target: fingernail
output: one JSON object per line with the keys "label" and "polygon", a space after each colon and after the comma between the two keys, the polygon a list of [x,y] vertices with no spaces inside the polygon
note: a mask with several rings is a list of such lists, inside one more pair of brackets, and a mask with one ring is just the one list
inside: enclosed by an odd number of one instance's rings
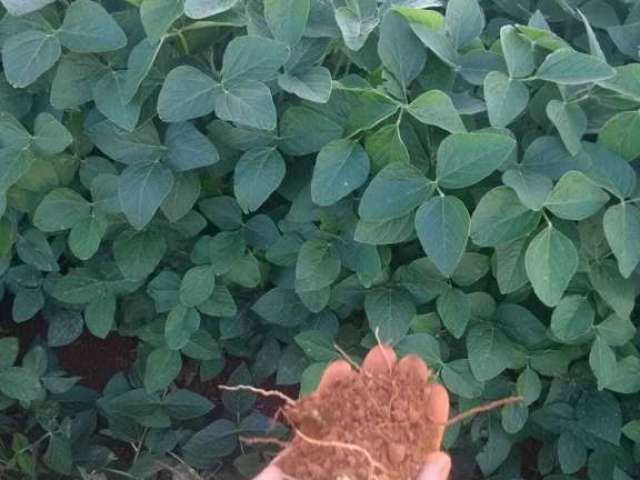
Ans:
{"label": "fingernail", "polygon": [[449,457],[443,454],[444,455],[439,455],[430,462],[425,465],[419,476],[419,480],[445,480],[449,474],[451,466],[451,462]]}

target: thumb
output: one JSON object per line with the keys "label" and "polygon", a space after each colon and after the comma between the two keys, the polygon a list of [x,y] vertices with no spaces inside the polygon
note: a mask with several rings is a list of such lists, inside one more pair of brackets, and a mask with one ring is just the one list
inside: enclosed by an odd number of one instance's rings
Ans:
{"label": "thumb", "polygon": [[428,455],[425,465],[418,476],[416,480],[447,480],[451,467],[451,460],[449,456],[441,452],[435,452]]}
{"label": "thumb", "polygon": [[284,480],[285,478],[281,470],[273,465],[270,465],[259,474],[254,480]]}

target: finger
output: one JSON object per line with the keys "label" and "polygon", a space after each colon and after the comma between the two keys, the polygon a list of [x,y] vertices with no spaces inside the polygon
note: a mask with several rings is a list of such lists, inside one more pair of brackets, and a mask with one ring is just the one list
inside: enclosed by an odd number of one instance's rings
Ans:
{"label": "finger", "polygon": [[261,472],[258,476],[253,479],[255,480],[284,480],[285,477],[280,469],[274,465],[270,465]]}
{"label": "finger", "polygon": [[439,384],[434,383],[429,386],[430,390],[428,404],[426,408],[429,416],[429,420],[438,426],[433,439],[434,445],[438,448],[440,448],[445,433],[447,419],[448,421],[450,407],[448,394],[445,388]]}
{"label": "finger", "polygon": [[396,371],[398,375],[414,378],[419,381],[427,381],[429,377],[429,370],[426,364],[421,357],[411,354],[402,358],[398,363],[396,367]]}
{"label": "finger", "polygon": [[371,350],[366,357],[361,367],[363,371],[372,374],[390,374],[397,360],[397,357],[393,349],[389,345],[381,344]]}
{"label": "finger", "polygon": [[330,391],[335,385],[351,377],[355,377],[356,373],[346,361],[340,360],[331,363],[324,372],[319,383],[317,390],[320,391]]}
{"label": "finger", "polygon": [[451,469],[451,460],[449,456],[441,452],[433,452],[427,456],[427,460],[424,467],[418,475],[417,480],[445,480],[447,479]]}

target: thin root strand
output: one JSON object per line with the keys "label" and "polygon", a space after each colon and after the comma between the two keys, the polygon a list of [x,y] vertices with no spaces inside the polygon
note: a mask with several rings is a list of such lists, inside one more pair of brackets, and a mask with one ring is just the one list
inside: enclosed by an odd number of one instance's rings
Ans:
{"label": "thin root strand", "polygon": [[457,423],[467,418],[480,413],[492,410],[505,405],[522,401],[524,397],[518,396],[510,397],[494,401],[488,403],[477,407],[472,408],[453,417],[444,424],[445,426],[449,426]]}
{"label": "thin root strand", "polygon": [[275,445],[283,449],[287,448],[289,445],[289,443],[273,437],[247,437],[239,436],[240,441],[248,445]]}
{"label": "thin root strand", "polygon": [[283,393],[279,391],[275,390],[266,390],[258,388],[248,385],[237,385],[233,386],[225,385],[219,385],[219,389],[227,391],[246,391],[260,395],[266,397],[275,397],[279,398],[287,403],[287,404],[292,406],[297,403],[292,399]]}

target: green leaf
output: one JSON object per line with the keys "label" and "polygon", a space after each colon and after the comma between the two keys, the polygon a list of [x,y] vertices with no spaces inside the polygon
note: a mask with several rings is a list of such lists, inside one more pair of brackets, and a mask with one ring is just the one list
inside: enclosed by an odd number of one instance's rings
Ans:
{"label": "green leaf", "polygon": [[116,299],[114,295],[108,294],[104,294],[90,302],[86,307],[84,313],[84,317],[87,327],[92,334],[100,338],[106,338],[113,327],[115,322],[116,304]]}
{"label": "green leaf", "polygon": [[150,43],[157,43],[167,32],[173,24],[183,13],[183,0],[143,0],[140,6],[140,18]]}
{"label": "green leaf", "polygon": [[384,66],[404,88],[412,82],[424,68],[427,57],[426,52],[423,46],[413,33],[406,20],[398,13],[390,9],[384,16],[380,25],[380,38],[378,42],[378,54]]}
{"label": "green leaf", "polygon": [[254,82],[244,82],[249,80],[256,81],[267,81],[273,79],[289,57],[289,47],[284,43],[267,38],[255,36],[241,36],[233,39],[226,48],[223,58],[222,78],[224,86],[234,83],[250,85],[258,85]]}
{"label": "green leaf", "polygon": [[231,9],[237,4],[239,0],[185,0],[184,7],[185,15],[190,18],[199,19],[219,14]]}
{"label": "green leaf", "polygon": [[615,353],[611,348],[601,337],[597,335],[591,347],[589,358],[589,364],[596,378],[598,389],[601,390],[608,387],[614,380],[616,376],[617,362]]}
{"label": "green leaf", "polygon": [[461,259],[466,247],[469,234],[470,222],[469,214],[465,206],[458,198],[451,196],[437,196],[424,203],[418,210],[415,217],[415,228],[422,247],[424,251],[442,274],[448,277],[453,273]]}
{"label": "green leaf", "polygon": [[538,298],[547,306],[554,306],[558,305],[570,281],[577,270],[579,261],[577,251],[572,241],[554,227],[549,226],[536,235],[527,248],[525,256],[525,266],[528,277]]}
{"label": "green leaf", "polygon": [[17,337],[5,337],[0,340],[0,368],[3,368],[12,366],[17,358],[19,349],[19,345]]}
{"label": "green leaf", "polygon": [[96,106],[101,113],[119,127],[125,130],[130,131],[134,130],[139,120],[141,112],[141,106],[139,102],[131,101],[127,98],[126,85],[127,77],[124,72],[116,71],[109,71],[97,82],[93,88],[93,96]]}
{"label": "green leaf", "polygon": [[305,353],[309,357],[314,361],[323,362],[339,359],[340,355],[334,346],[334,342],[331,334],[325,331],[317,330],[308,330],[302,332],[295,336],[295,341],[298,345]]}
{"label": "green leaf", "polygon": [[281,141],[280,145],[283,153],[299,156],[317,152],[326,144],[343,136],[344,127],[336,119],[308,107],[292,106],[285,111],[280,120],[280,133]]}
{"label": "green leaf", "polygon": [[376,172],[395,162],[410,163],[410,157],[407,147],[402,138],[399,126],[395,124],[385,125],[372,134],[366,137],[365,144],[365,148],[372,164],[372,171]]}
{"label": "green leaf", "polygon": [[443,366],[441,373],[444,384],[448,390],[463,398],[475,398],[481,395],[483,388],[483,383],[476,380],[472,373],[467,359],[459,359],[448,363]]}
{"label": "green leaf", "polygon": [[454,338],[459,339],[463,336],[471,316],[471,306],[469,298],[462,290],[451,288],[438,297],[436,304],[438,314],[442,320],[444,326]]}
{"label": "green leaf", "polygon": [[24,175],[27,173],[36,159],[34,155],[29,150],[21,148],[6,147],[0,149],[0,192],[4,193]]}
{"label": "green leaf", "polygon": [[247,151],[237,162],[234,172],[234,193],[239,205],[246,212],[256,211],[281,184],[285,176],[286,170],[286,164],[278,150],[272,147],[259,147]]}
{"label": "green leaf", "polygon": [[621,275],[628,279],[640,261],[640,210],[636,207],[625,202],[609,207],[605,213],[603,219],[604,232],[612,251],[616,257]]}
{"label": "green leaf", "polygon": [[490,133],[457,133],[449,136],[441,143],[438,152],[438,160],[436,172],[438,184],[443,187],[452,189],[463,188],[474,184],[482,180],[503,164],[513,152],[516,147],[516,142],[508,136]]}
{"label": "green leaf", "polygon": [[637,444],[640,444],[640,419],[638,420],[633,420],[625,424],[623,428],[622,427],[622,432],[632,441]]}
{"label": "green leaf", "polygon": [[624,279],[620,274],[617,265],[612,261],[604,261],[598,264],[594,262],[589,265],[589,279],[597,292],[608,305],[622,318],[628,318],[634,308],[635,304],[636,288],[633,279]]}
{"label": "green leaf", "polygon": [[534,173],[529,173],[519,168],[517,169],[510,169],[504,172],[502,178],[503,183],[515,191],[520,202],[525,206],[531,210],[538,211],[542,209],[547,198],[553,187],[553,183],[549,177]]}
{"label": "green leaf", "polygon": [[411,322],[416,313],[416,307],[410,295],[406,290],[398,288],[386,287],[372,290],[366,293],[364,306],[370,328],[373,332],[377,332],[377,336],[383,341],[393,345],[401,340],[407,333]]}
{"label": "green leaf", "polygon": [[143,228],[149,223],[164,200],[168,196],[172,189],[174,181],[174,177],[170,169],[160,162],[140,162],[126,168],[119,177],[118,188],[118,194],[123,212],[132,226],[139,230]]}
{"label": "green leaf", "polygon": [[194,266],[186,272],[182,280],[179,291],[179,299],[183,306],[190,307],[196,307],[208,299],[213,293],[215,285],[215,273],[212,267],[208,265]]}
{"label": "green leaf", "polygon": [[27,30],[9,37],[2,45],[2,61],[5,75],[10,85],[16,88],[24,88],[34,82],[57,62],[61,54],[61,46],[57,36],[40,31],[32,30]]}
{"label": "green leaf", "polygon": [[589,300],[583,296],[575,295],[568,295],[563,298],[552,313],[550,327],[551,331],[558,341],[568,344],[583,343],[586,336],[592,329],[595,316],[595,312]]}
{"label": "green leaf", "polygon": [[174,175],[174,183],[171,191],[163,201],[160,208],[169,221],[173,223],[177,222],[191,212],[201,193],[201,183],[199,175],[193,171],[178,173]]}
{"label": "green leaf", "polygon": [[558,100],[552,100],[547,104],[546,111],[548,117],[557,129],[564,144],[568,152],[572,155],[578,154],[582,147],[581,140],[587,129],[587,117],[578,104],[567,104]]}
{"label": "green leaf", "polygon": [[180,172],[208,166],[213,164],[219,161],[219,156],[216,147],[190,122],[171,124],[167,129],[165,137],[165,143],[167,147],[167,154],[166,163],[175,171]]}
{"label": "green leaf", "polygon": [[586,464],[588,451],[586,447],[582,441],[573,433],[569,431],[565,431],[560,436],[558,440],[557,449],[558,459],[562,472],[566,474],[572,474],[577,472]]}
{"label": "green leaf", "polygon": [[182,65],[175,68],[168,73],[162,86],[158,99],[158,113],[161,119],[166,122],[181,122],[209,114],[214,110],[216,97],[220,92],[219,84],[209,76],[197,69],[187,65]]}
{"label": "green leaf", "polygon": [[29,402],[40,398],[44,393],[38,377],[35,373],[28,369],[21,367],[12,366],[0,370],[0,392],[10,398],[25,402]]}
{"label": "green leaf", "polygon": [[534,71],[535,67],[534,46],[527,38],[519,34],[516,28],[510,25],[506,25],[500,28],[500,38],[502,50],[509,73],[511,78],[527,77]]}
{"label": "green leaf", "polygon": [[536,72],[536,78],[556,83],[562,85],[577,85],[609,79],[616,75],[616,71],[604,61],[598,57],[578,52],[570,48],[560,48],[547,56]]}
{"label": "green leaf", "polygon": [[418,333],[405,336],[395,347],[395,349],[400,356],[411,354],[417,354],[426,362],[429,367],[435,367],[442,363],[440,348],[438,341],[432,336],[427,333]]}
{"label": "green leaf", "polygon": [[529,91],[525,84],[519,80],[513,79],[498,71],[492,71],[484,78],[484,92],[490,122],[493,127],[500,128],[504,128],[516,119],[526,108],[529,102]]}
{"label": "green leaf", "polygon": [[63,56],[58,65],[51,85],[50,100],[52,105],[59,110],[76,107],[90,101],[93,97],[93,89],[97,82],[105,74],[105,67],[98,59],[88,55],[70,53]]}
{"label": "green leaf", "polygon": [[59,188],[52,191],[44,197],[34,214],[34,225],[44,232],[53,232],[70,229],[90,215],[90,206],[87,201],[73,190],[66,188]]}
{"label": "green leaf", "polygon": [[469,359],[469,363],[474,377],[480,381],[487,381],[497,376],[508,367],[508,341],[504,335],[492,325],[485,323],[481,323],[471,328],[466,338],[466,342]]}
{"label": "green leaf", "polygon": [[413,31],[423,44],[439,57],[443,62],[452,67],[456,66],[458,62],[458,54],[452,41],[445,34],[443,26],[444,24],[444,17],[438,12],[434,10],[420,10],[411,8],[397,7],[395,9],[407,18]]}
{"label": "green leaf", "polygon": [[252,306],[252,310],[270,324],[286,326],[290,327],[298,325],[304,321],[309,314],[299,298],[294,291],[276,287],[269,291],[259,298],[257,302]]}
{"label": "green leaf", "polygon": [[[393,162],[380,171],[369,184],[363,194],[359,205],[358,212],[361,218],[368,221],[393,219],[402,217],[410,213],[432,195],[435,185],[424,176],[420,170],[408,163],[400,162]],[[393,197],[393,202],[388,200]]]}
{"label": "green leaf", "polygon": [[167,317],[164,334],[166,343],[169,349],[174,350],[179,350],[185,347],[189,342],[192,336],[200,327],[201,321],[201,317],[196,309],[187,307],[180,303],[172,308]]}
{"label": "green leaf", "polygon": [[97,147],[114,160],[130,165],[137,163],[156,162],[163,156],[166,149],[160,142],[157,130],[152,123],[146,123],[131,132],[126,131],[109,121],[105,120],[87,128],[87,134]]}
{"label": "green leaf", "polygon": [[502,186],[493,189],[483,196],[472,215],[470,226],[470,236],[474,243],[484,247],[510,243],[531,233],[539,224],[541,214],[530,210],[521,204],[515,192],[507,187]]}
{"label": "green leaf", "polygon": [[614,445],[619,445],[620,438],[622,427],[622,414],[618,401],[613,395],[608,392],[598,392],[592,389],[583,393],[577,403],[575,411],[577,421],[586,432]]}
{"label": "green leaf", "polygon": [[70,475],[72,471],[73,461],[72,447],[70,440],[61,434],[53,434],[50,438],[48,445],[43,458],[48,467],[55,472],[65,475]]}
{"label": "green leaf", "polygon": [[216,114],[220,119],[263,130],[271,130],[275,128],[277,120],[275,106],[269,88],[261,82],[253,80],[237,79],[231,82],[223,84],[220,91],[216,96],[214,100]]}
{"label": "green leaf", "polygon": [[266,0],[264,7],[264,14],[266,22],[275,39],[292,46],[298,43],[302,37],[305,30],[310,10],[310,0]]}
{"label": "green leaf", "polygon": [[432,90],[422,94],[412,101],[407,108],[407,111],[418,120],[424,124],[436,126],[452,133],[466,132],[466,129],[453,103],[447,94],[439,90]]}
{"label": "green leaf", "polygon": [[325,145],[318,154],[314,168],[311,183],[311,194],[313,202],[321,206],[328,206],[333,204],[361,186],[367,180],[370,169],[369,159],[365,151],[359,143],[346,139],[331,142]]}
{"label": "green leaf", "polygon": [[189,390],[181,389],[175,391],[164,398],[162,402],[162,407],[170,417],[180,420],[187,420],[200,417],[206,414],[213,408],[213,404],[206,398]]}
{"label": "green leaf", "polygon": [[153,272],[163,258],[167,248],[167,244],[162,236],[154,232],[147,230],[139,232],[126,230],[116,238],[113,244],[113,254],[117,265],[125,278],[136,280],[144,279]]}
{"label": "green leaf", "polygon": [[127,42],[127,37],[116,21],[111,16],[100,4],[90,0],[76,0],[67,8],[63,23],[58,33],[61,42],[64,47],[72,51],[82,53],[96,53],[117,50],[126,46]]}
{"label": "green leaf", "polygon": [[10,15],[15,16],[20,16],[28,14],[36,11],[41,9],[47,5],[54,2],[56,0],[2,0],[2,3]]}
{"label": "green leaf", "polygon": [[192,436],[182,448],[183,457],[186,462],[196,468],[208,469],[213,468],[220,458],[224,457],[232,453],[237,448],[237,426],[229,420],[225,419],[218,419]]}
{"label": "green leaf", "polygon": [[605,341],[609,346],[623,346],[634,337],[637,329],[630,319],[626,318],[621,318],[613,312],[606,319],[596,326],[597,335]]}
{"label": "green leaf", "polygon": [[373,245],[387,245],[406,241],[412,236],[414,229],[414,217],[411,213],[402,217],[385,220],[371,220],[373,221],[360,220],[356,226],[354,236],[354,240],[363,243]]}
{"label": "green leaf", "polygon": [[602,127],[599,132],[598,141],[607,146],[630,162],[640,156],[640,115],[638,111],[632,112],[620,112],[610,118]]}
{"label": "green leaf", "polygon": [[450,0],[447,4],[444,25],[447,32],[457,48],[463,47],[481,34],[485,26],[485,19],[484,14],[477,0]]}
{"label": "green leaf", "polygon": [[569,171],[561,177],[546,200],[544,205],[555,215],[566,220],[582,220],[591,216],[598,212],[609,201],[609,196],[603,191],[583,173],[576,171]]}
{"label": "green leaf", "polygon": [[379,21],[377,3],[375,0],[356,0],[347,3],[346,6],[340,6],[335,9],[335,20],[342,34],[344,42],[349,49],[356,51],[362,49],[371,32],[375,29]]}
{"label": "green leaf", "polygon": [[165,389],[178,375],[182,367],[182,361],[180,352],[163,347],[153,350],[148,356],[145,365],[143,382],[145,390],[150,393]]}
{"label": "green leaf", "polygon": [[296,95],[302,99],[318,103],[325,103],[329,100],[332,89],[332,80],[330,71],[324,67],[320,66],[316,66],[300,72],[281,74],[278,78],[278,85],[285,91]]}
{"label": "green leaf", "polygon": [[59,153],[63,151],[73,142],[73,138],[67,129],[52,115],[48,113],[41,113],[36,118],[34,124],[34,134],[33,139],[35,147],[40,151],[46,155],[51,155]]}
{"label": "green leaf", "polygon": [[518,376],[517,383],[517,391],[519,395],[523,397],[525,405],[529,406],[539,399],[542,389],[542,384],[537,372],[528,367]]}
{"label": "green leaf", "polygon": [[82,333],[84,325],[83,319],[79,312],[68,310],[57,310],[49,319],[49,325],[47,331],[47,343],[49,347],[59,347],[69,345],[79,338]]}
{"label": "green leaf", "polygon": [[69,233],[68,244],[71,251],[79,260],[87,260],[95,255],[99,248],[102,240],[108,229],[109,223],[105,217],[100,214],[93,214],[84,218],[74,225]]}
{"label": "green leaf", "polygon": [[296,265],[295,287],[297,292],[308,292],[317,291],[329,286],[336,280],[341,271],[341,261],[335,249],[327,242],[323,240],[309,240],[301,246]]}
{"label": "green leaf", "polygon": [[23,232],[16,242],[16,250],[20,259],[25,263],[34,267],[42,271],[58,271],[58,265],[56,257],[47,239],[41,231],[31,228]]}

